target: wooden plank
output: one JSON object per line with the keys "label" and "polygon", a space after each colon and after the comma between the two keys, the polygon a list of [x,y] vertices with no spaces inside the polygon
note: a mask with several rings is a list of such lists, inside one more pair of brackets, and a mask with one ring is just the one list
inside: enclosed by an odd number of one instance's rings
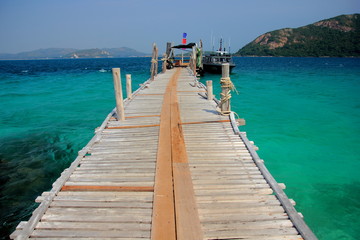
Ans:
{"label": "wooden plank", "polygon": [[194,122],[182,122],[179,124],[183,125],[196,124],[202,124],[213,123],[226,122],[230,122],[230,120],[216,120],[212,121],[208,121]]}
{"label": "wooden plank", "polygon": [[129,181],[125,180],[121,182],[101,182],[97,181],[85,182],[73,182],[67,181],[64,186],[101,186],[120,187],[118,188],[125,187],[131,187],[129,188],[136,187],[143,187],[148,184],[150,185],[146,187],[153,188],[152,183],[147,182]]}
{"label": "wooden plank", "polygon": [[256,200],[252,199],[254,200],[246,200],[234,202],[226,202],[226,204],[223,202],[215,202],[215,201],[208,203],[198,203],[198,208],[201,209],[216,208],[220,209],[225,207],[228,209],[240,208],[249,207],[255,207],[260,206],[258,207],[269,206],[280,206],[279,200],[278,202],[277,199],[265,200]]}
{"label": "wooden plank", "polygon": [[140,173],[144,172],[153,171],[155,170],[155,167],[146,167],[134,169],[133,168],[119,167],[99,167],[93,166],[95,167],[85,167],[79,168],[77,169],[77,173],[81,172],[85,172],[100,173],[107,172],[111,173],[111,172],[120,174],[124,172],[133,172]]}
{"label": "wooden plank", "polygon": [[214,222],[206,224],[205,230],[208,232],[229,231],[231,231],[235,229],[238,231],[239,230],[249,230],[253,229],[256,230],[273,229],[277,229],[292,228],[293,226],[292,222],[289,220],[271,220],[269,221],[260,221],[250,222],[228,221],[224,221]]}
{"label": "wooden plank", "polygon": [[151,223],[151,214],[128,213],[118,213],[115,215],[112,213],[102,213],[96,212],[96,214],[85,213],[79,214],[74,214],[66,213],[68,214],[53,213],[49,212],[44,215],[41,220],[43,221],[47,221],[51,222],[55,221],[68,222],[102,222],[133,223]]}
{"label": "wooden plank", "polygon": [[109,172],[105,171],[101,173],[99,173],[94,176],[93,177],[94,173],[87,173],[86,171],[82,172],[79,172],[77,171],[71,176],[73,179],[78,178],[87,178],[94,177],[94,179],[101,178],[117,179],[128,178],[126,177],[133,178],[137,177],[141,178],[152,177],[153,180],[154,176],[154,173],[148,172],[144,172],[136,173],[128,172],[120,174],[116,172]]}
{"label": "wooden plank", "polygon": [[268,239],[267,236],[288,235],[297,235],[298,233],[295,228],[280,228],[276,229],[234,229],[231,231],[208,231],[206,237],[209,239],[250,239],[253,237],[260,237],[264,239]]}
{"label": "wooden plank", "polygon": [[[81,208],[77,207],[69,207],[65,208],[59,207],[51,207],[53,208],[49,208],[46,214],[53,214],[65,216],[71,216],[69,215],[78,216],[87,216],[87,217],[95,215],[101,216],[108,215],[116,215],[120,216],[128,214],[137,214],[140,216],[147,217],[151,217],[151,214],[152,210],[147,208],[115,208],[99,207],[95,209],[92,207],[85,207]],[[87,221],[84,218],[83,219],[83,221]]]}
{"label": "wooden plank", "polygon": [[[135,183],[142,182],[149,182],[145,186],[149,187],[153,182],[154,178],[152,177],[143,177],[135,176],[133,177],[129,176],[126,178],[121,177],[121,176],[116,178],[112,177],[107,177],[103,175],[102,176],[98,176],[93,178],[91,176],[87,177],[72,177],[68,180],[71,182],[83,182],[81,183],[89,182],[91,186],[91,182],[97,182],[101,183],[108,182],[114,183],[133,182],[137,182]],[[140,187],[137,184],[138,188]]]}
{"label": "wooden plank", "polygon": [[215,191],[219,189],[223,190],[227,189],[230,190],[234,190],[247,189],[245,190],[252,189],[269,189],[269,185],[267,184],[234,184],[226,185],[226,181],[224,181],[223,184],[219,183],[220,184],[214,184],[202,183],[198,184],[198,182],[195,182],[193,183],[197,185],[194,188],[194,189],[199,190],[204,190]]}
{"label": "wooden plank", "polygon": [[[94,194],[90,195],[59,195],[54,199],[53,203],[58,202],[66,202],[64,201],[73,202],[77,202],[75,201],[82,202],[120,202],[125,204],[129,203],[138,204],[143,204],[150,203],[149,204],[153,202],[153,197],[152,195],[146,196],[147,195],[143,196],[136,194],[135,196],[134,194],[130,195],[114,195],[116,194],[110,195],[97,195]],[[115,193],[113,192],[108,192],[111,193]],[[103,193],[105,192],[100,192]],[[133,192],[128,192],[131,193]]]}
{"label": "wooden plank", "polygon": [[258,188],[253,188],[251,189],[196,189],[196,196],[213,195],[232,195],[251,194],[265,194],[263,195],[272,194],[273,192],[273,190],[269,188],[262,188],[256,189]]}
{"label": "wooden plank", "polygon": [[139,115],[141,116],[127,116],[124,118],[128,119],[137,118],[141,118],[156,117],[160,117],[160,115],[141,115],[143,116]]}
{"label": "wooden plank", "polygon": [[152,209],[152,201],[150,202],[138,202],[135,198],[133,202],[121,201],[122,202],[107,201],[76,201],[72,200],[68,201],[61,201],[57,200],[52,202],[50,206],[53,207],[60,207],[64,208],[67,207],[88,208],[145,208]]}
{"label": "wooden plank", "polygon": [[252,212],[248,213],[244,212],[243,213],[223,214],[210,214],[205,216],[201,216],[201,222],[205,225],[209,223],[215,223],[223,221],[235,221],[239,223],[239,226],[241,223],[252,222],[266,221],[279,220],[287,220],[289,219],[286,213],[274,213]]}
{"label": "wooden plank", "polygon": [[81,185],[64,185],[61,190],[64,191],[117,191],[136,192],[153,192],[154,190],[154,188],[149,186],[99,186],[85,185],[87,186]]}
{"label": "wooden plank", "polygon": [[124,126],[110,127],[105,128],[107,129],[123,129],[136,128],[140,128],[153,127],[157,127],[161,125],[158,124],[152,124],[148,125],[144,125],[130,126]]}
{"label": "wooden plank", "polygon": [[61,196],[105,196],[103,197],[112,196],[110,197],[117,196],[137,196],[141,197],[142,196],[146,196],[148,197],[153,195],[153,192],[99,192],[95,191],[81,192],[74,192],[62,191],[58,193],[56,197]]}
{"label": "wooden plank", "polygon": [[243,206],[239,205],[239,207],[235,209],[235,208],[228,209],[224,208],[213,208],[199,209],[199,211],[203,214],[210,214],[208,215],[215,214],[227,214],[246,213],[262,213],[266,214],[273,213],[283,213],[285,212],[282,206],[271,206],[273,205],[265,206],[251,206],[253,207],[247,206]]}
{"label": "wooden plank", "polygon": [[206,196],[196,196],[197,201],[198,199],[199,204],[212,202],[213,203],[227,202],[231,203],[234,202],[253,201],[260,201],[273,200],[277,198],[273,195],[268,195],[250,194],[244,194],[240,195],[228,195],[230,196],[224,195],[216,195],[210,196],[212,195]]}
{"label": "wooden plank", "polygon": [[129,237],[148,238],[150,234],[149,232],[145,231],[126,231],[114,230],[110,231],[94,230],[57,230],[51,229],[53,230],[36,230],[31,234],[31,238],[38,238],[36,237],[43,238],[66,237],[76,237],[74,238],[89,237],[96,238],[100,237],[104,238],[125,237]]}
{"label": "wooden plank", "polygon": [[104,231],[121,230],[130,231],[128,230],[135,231],[147,231],[149,235],[151,227],[152,226],[148,223],[117,223],[115,222],[111,223],[105,222],[107,223],[101,222],[46,222],[41,222],[37,225],[37,229],[48,230],[56,229],[59,230],[100,230]]}

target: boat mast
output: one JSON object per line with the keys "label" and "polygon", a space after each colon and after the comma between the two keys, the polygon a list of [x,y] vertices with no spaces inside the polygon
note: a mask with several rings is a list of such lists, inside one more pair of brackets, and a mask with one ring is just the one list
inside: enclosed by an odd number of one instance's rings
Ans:
{"label": "boat mast", "polygon": [[231,38],[229,38],[229,45],[228,46],[229,54],[231,54],[230,47]]}
{"label": "boat mast", "polygon": [[214,53],[214,46],[215,42],[215,38],[214,36],[212,43],[212,50]]}

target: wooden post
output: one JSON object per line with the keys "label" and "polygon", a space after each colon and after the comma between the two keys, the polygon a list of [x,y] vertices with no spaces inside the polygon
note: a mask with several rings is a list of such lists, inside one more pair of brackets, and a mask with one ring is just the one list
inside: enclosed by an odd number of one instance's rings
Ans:
{"label": "wooden post", "polygon": [[121,81],[120,68],[113,68],[112,70],[114,85],[116,101],[117,120],[120,121],[118,120],[124,121],[125,119],[124,108],[123,101],[122,86]]}
{"label": "wooden post", "polygon": [[166,68],[167,58],[166,54],[163,54],[163,58],[162,69],[162,73],[165,73],[166,72]]}
{"label": "wooden post", "polygon": [[192,65],[193,69],[193,73],[195,77],[196,75],[196,46],[193,46],[192,51],[192,60],[191,58],[192,62],[193,66]]}
{"label": "wooden post", "polygon": [[151,76],[151,80],[154,80],[155,75],[156,77],[157,71],[157,56],[156,58],[157,54],[157,48],[155,42],[153,45],[153,49],[151,63],[151,70],[150,68]]}
{"label": "wooden post", "polygon": [[155,72],[155,76],[157,76],[158,72],[158,59],[159,55],[157,46],[156,47],[155,57],[156,63],[155,67],[156,65]]}
{"label": "wooden post", "polygon": [[221,106],[220,106],[222,115],[223,114],[229,114],[231,111],[230,105],[230,101],[231,95],[230,96],[231,87],[231,83],[229,75],[229,63],[223,63],[222,66],[222,77],[220,81],[222,89],[221,96],[221,103],[220,101]]}
{"label": "wooden post", "polygon": [[211,101],[212,99],[213,101],[213,87],[212,80],[208,80],[206,81],[207,89],[207,99]]}
{"label": "wooden post", "polygon": [[126,86],[127,98],[130,99],[132,98],[132,84],[131,86],[132,81],[131,78],[131,74],[126,74]]}

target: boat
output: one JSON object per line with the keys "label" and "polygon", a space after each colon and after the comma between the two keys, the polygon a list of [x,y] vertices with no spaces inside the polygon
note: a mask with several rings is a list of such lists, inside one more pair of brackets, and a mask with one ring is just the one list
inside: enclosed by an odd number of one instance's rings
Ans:
{"label": "boat", "polygon": [[209,53],[204,55],[202,63],[203,63],[203,68],[205,72],[216,73],[220,73],[221,75],[222,68],[222,64],[225,63],[229,63],[230,67],[230,73],[235,66],[236,66],[232,59],[232,55],[224,49],[222,49],[222,40],[220,40],[220,46],[219,50],[215,51]]}

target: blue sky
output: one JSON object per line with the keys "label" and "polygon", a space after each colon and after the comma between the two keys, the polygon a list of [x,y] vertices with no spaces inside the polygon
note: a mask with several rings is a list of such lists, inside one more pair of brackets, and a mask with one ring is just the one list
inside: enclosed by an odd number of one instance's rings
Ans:
{"label": "blue sky", "polygon": [[150,52],[153,41],[157,43],[162,53],[167,41],[181,43],[182,33],[186,32],[188,36],[188,42],[197,42],[202,39],[207,50],[211,49],[211,34],[216,38],[216,44],[222,35],[227,46],[230,41],[232,51],[236,51],[262,33],[286,27],[300,27],[324,19],[343,14],[360,13],[360,0],[354,0],[200,0],[184,0],[180,1],[162,0],[19,0],[0,0],[0,53],[14,53],[42,48],[59,47],[84,49],[89,48],[120,47],[126,46],[144,52]]}

